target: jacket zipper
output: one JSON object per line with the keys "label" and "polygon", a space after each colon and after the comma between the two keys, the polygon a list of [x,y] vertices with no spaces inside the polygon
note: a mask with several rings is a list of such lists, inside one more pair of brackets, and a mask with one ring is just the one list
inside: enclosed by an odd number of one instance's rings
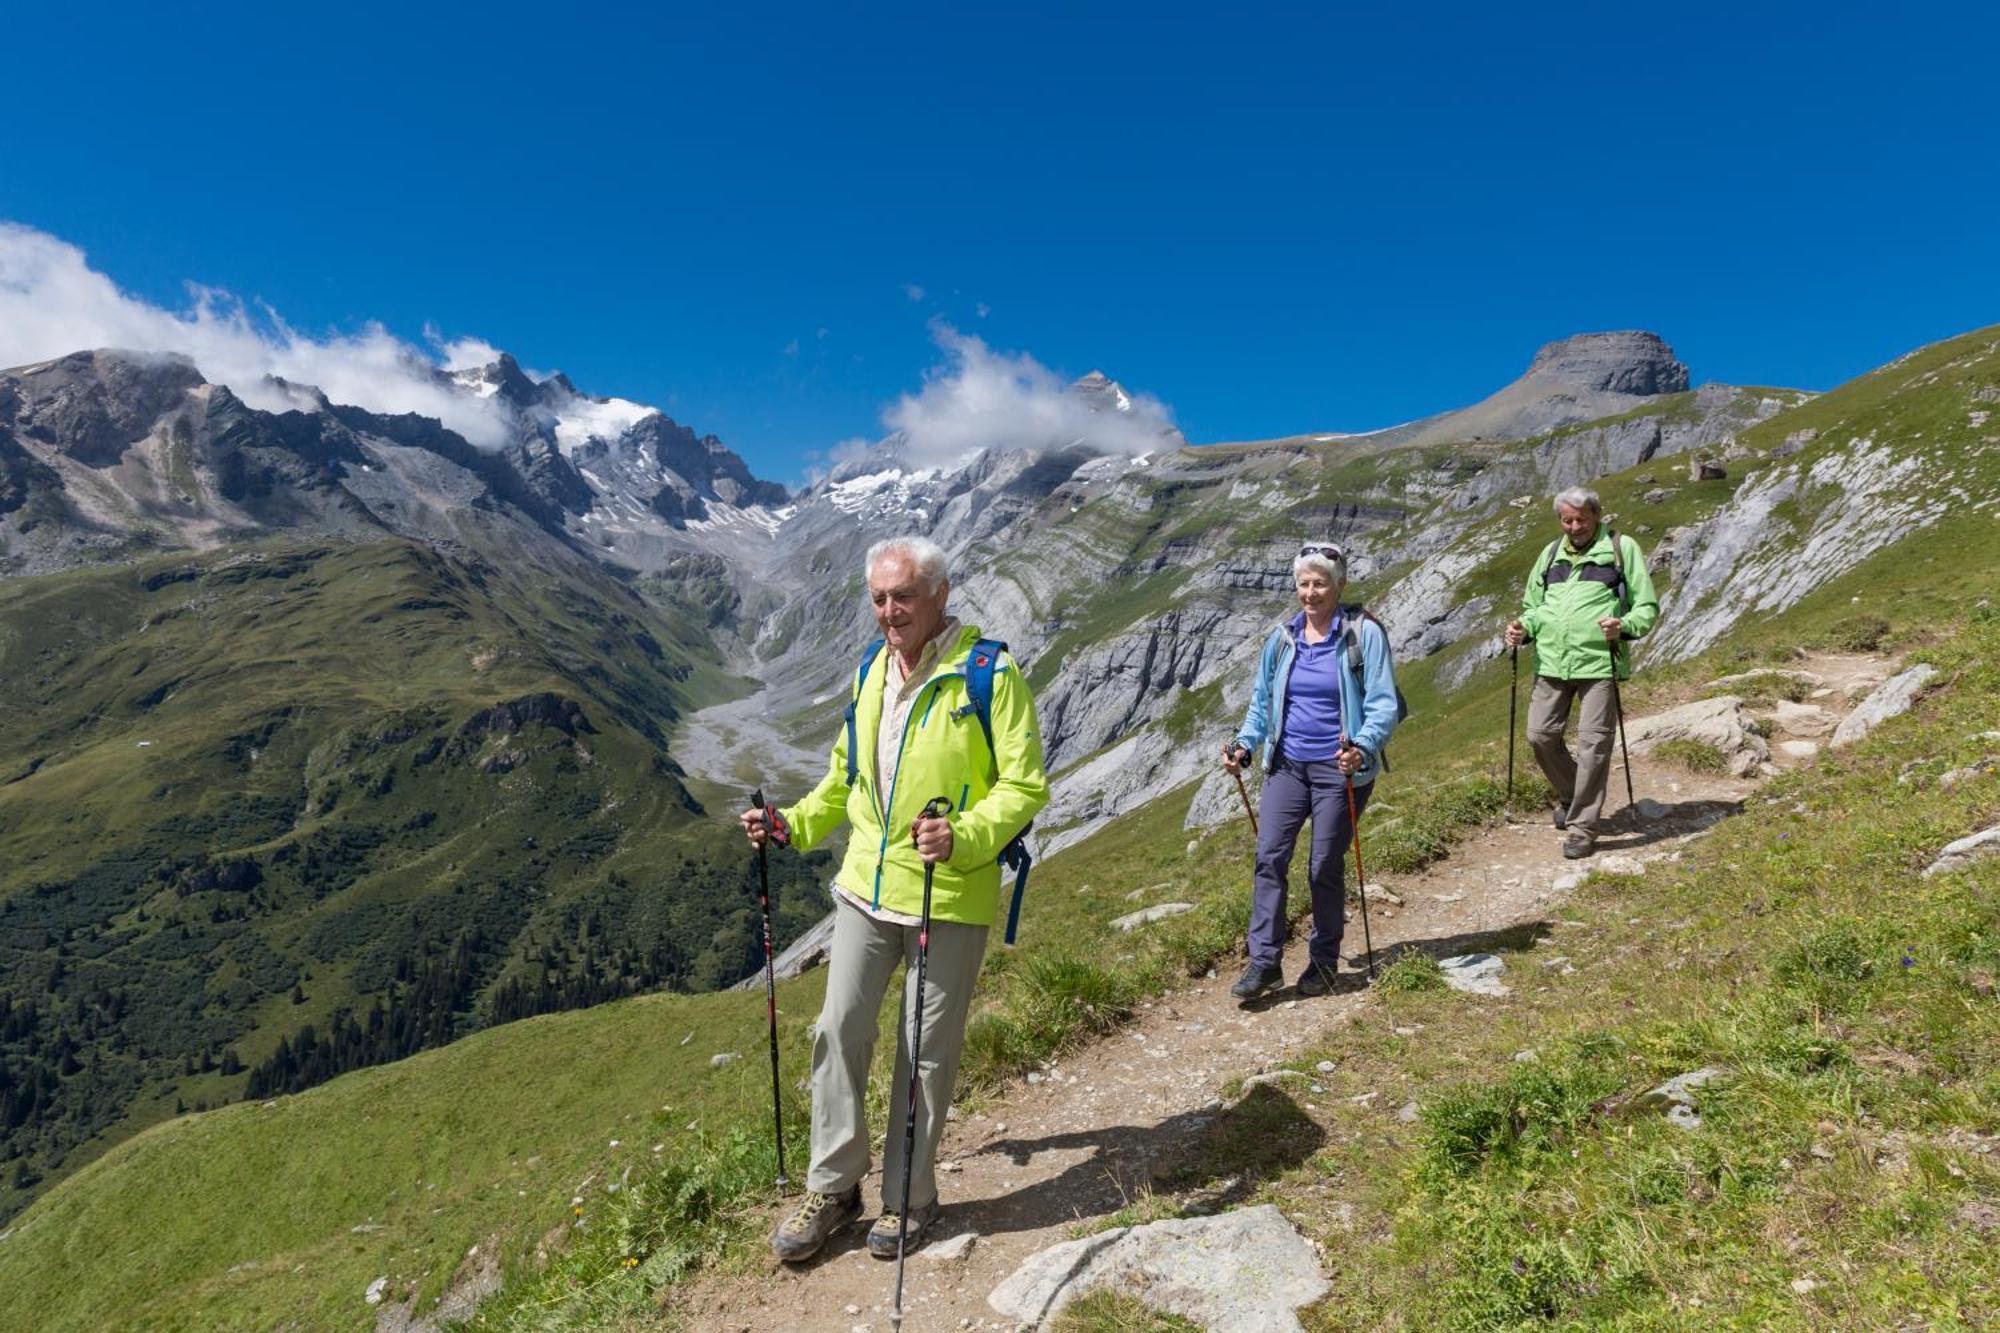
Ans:
{"label": "jacket zipper", "polygon": [[[897,754],[897,772],[884,803],[882,820],[883,828],[879,847],[874,889],[873,905],[878,911],[881,906],[881,893],[887,845],[892,817],[894,793],[903,771],[902,759],[910,723],[917,711],[913,700],[912,708],[906,716],[900,736]],[[945,672],[931,677],[923,688],[933,691],[930,702],[934,702],[936,688],[942,681],[961,673]],[[927,719],[928,702],[924,713]]]}

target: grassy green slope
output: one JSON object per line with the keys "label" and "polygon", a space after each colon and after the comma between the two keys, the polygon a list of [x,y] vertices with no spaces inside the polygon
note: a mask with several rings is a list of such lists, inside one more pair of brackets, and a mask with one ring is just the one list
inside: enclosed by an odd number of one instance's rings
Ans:
{"label": "grassy green slope", "polygon": [[[487,1022],[668,984],[700,990],[732,979],[748,966],[754,927],[739,860],[723,862],[673,769],[663,738],[677,711],[723,685],[702,639],[589,569],[496,565],[396,540],[367,546],[280,546],[0,584],[0,1117],[0,1216],[119,1136],[178,1110],[242,1096],[252,1071],[311,1023],[322,1036],[344,1008],[364,1030],[374,1001],[397,997],[371,1055],[340,1054],[344,1066],[432,1045]],[[801,899],[783,921],[788,936],[818,915]]]}

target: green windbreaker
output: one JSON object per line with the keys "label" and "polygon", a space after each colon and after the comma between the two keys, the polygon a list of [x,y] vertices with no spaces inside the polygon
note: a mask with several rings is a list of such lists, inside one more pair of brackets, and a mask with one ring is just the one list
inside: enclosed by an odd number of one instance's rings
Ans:
{"label": "green windbreaker", "polygon": [[914,697],[905,728],[885,826],[877,799],[877,737],[881,719],[886,661],[878,656],[864,685],[855,671],[857,778],[851,789],[847,783],[847,730],[837,732],[826,775],[806,798],[783,812],[796,847],[808,850],[846,821],[853,825],[838,881],[877,906],[913,916],[921,912],[924,865],[909,836],[912,823],[928,800],[943,794],[952,802],[953,853],[933,874],[932,916],[972,925],[992,925],[998,916],[1001,876],[997,855],[1050,799],[1031,692],[1016,662],[1003,652],[993,678],[991,751],[967,695],[966,668],[980,631],[968,625]]}
{"label": "green windbreaker", "polygon": [[[1608,643],[1596,622],[1604,616],[1620,616],[1625,640],[1640,639],[1654,627],[1659,615],[1658,599],[1638,544],[1630,536],[1619,535],[1620,552],[1614,556],[1609,526],[1601,524],[1591,546],[1580,554],[1570,550],[1567,537],[1560,538],[1543,551],[1528,575],[1519,619],[1535,649],[1537,674],[1563,680],[1609,678],[1615,655],[1619,680],[1630,677],[1629,649]],[[1573,576],[1544,587],[1543,572],[1554,562],[1567,560],[1573,565],[1610,565],[1621,558],[1629,604],[1622,612],[1613,587]]]}

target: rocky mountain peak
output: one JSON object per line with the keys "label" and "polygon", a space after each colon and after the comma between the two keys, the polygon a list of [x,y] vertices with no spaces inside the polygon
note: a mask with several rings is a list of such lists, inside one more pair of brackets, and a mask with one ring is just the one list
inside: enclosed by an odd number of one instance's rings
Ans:
{"label": "rocky mountain peak", "polygon": [[42,442],[88,465],[100,467],[115,463],[127,447],[146,435],[162,415],[180,404],[191,390],[207,383],[192,361],[184,356],[104,349],[80,352],[4,373],[6,414],[22,435]]}
{"label": "rocky mountain peak", "polygon": [[1655,332],[1636,330],[1579,334],[1546,344],[1536,354],[1527,373],[1531,377],[1562,382],[1566,386],[1588,392],[1602,392],[1647,396],[1681,392],[1690,388],[1689,369],[1675,357],[1671,347]]}

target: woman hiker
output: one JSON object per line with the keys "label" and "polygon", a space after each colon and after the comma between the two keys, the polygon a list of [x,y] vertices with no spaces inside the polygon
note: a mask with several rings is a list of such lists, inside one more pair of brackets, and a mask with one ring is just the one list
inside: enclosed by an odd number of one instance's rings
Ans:
{"label": "woman hiker", "polygon": [[1308,961],[1296,985],[1301,996],[1319,996],[1332,991],[1343,930],[1345,853],[1354,836],[1349,797],[1355,817],[1367,805],[1380,765],[1380,756],[1400,713],[1387,634],[1361,607],[1341,605],[1348,567],[1340,547],[1329,542],[1304,544],[1292,564],[1300,611],[1272,630],[1261,654],[1255,687],[1238,736],[1223,746],[1224,766],[1236,775],[1261,745],[1263,772],[1253,902],[1248,935],[1249,963],[1231,993],[1246,1001],[1282,985],[1281,958],[1287,930],[1288,871],[1300,831],[1309,818],[1313,828],[1309,877],[1313,919]]}

